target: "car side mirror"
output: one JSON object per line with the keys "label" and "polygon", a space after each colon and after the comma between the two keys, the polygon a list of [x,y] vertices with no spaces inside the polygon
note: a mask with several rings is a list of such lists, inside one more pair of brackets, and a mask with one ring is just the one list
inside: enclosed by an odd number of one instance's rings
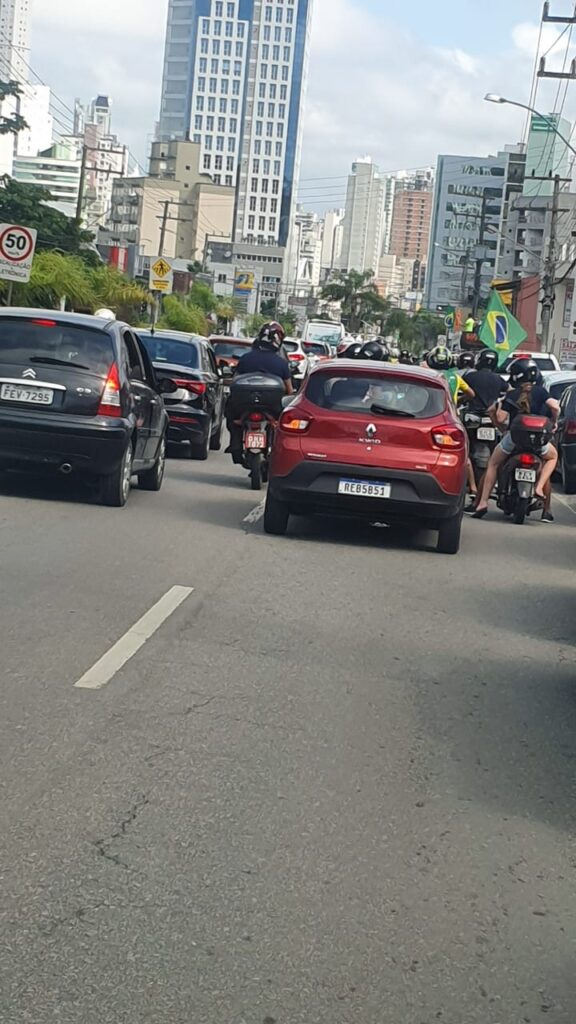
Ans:
{"label": "car side mirror", "polygon": [[167,378],[163,378],[158,381],[158,389],[161,394],[173,394],[178,391],[178,387],[174,380]]}
{"label": "car side mirror", "polygon": [[226,365],[226,366],[221,367],[221,375],[223,379],[228,380],[232,379],[234,375],[234,371],[230,366]]}

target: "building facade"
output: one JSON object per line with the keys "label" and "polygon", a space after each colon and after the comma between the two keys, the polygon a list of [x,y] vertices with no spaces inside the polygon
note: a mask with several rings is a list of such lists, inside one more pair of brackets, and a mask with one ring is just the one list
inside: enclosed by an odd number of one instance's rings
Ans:
{"label": "building facade", "polygon": [[13,163],[13,178],[19,182],[39,186],[49,190],[52,196],[51,206],[70,217],[75,217],[80,186],[81,162],[76,146],[72,144],[60,143],[54,145],[44,152],[36,156],[16,157]]}
{"label": "building facade", "polygon": [[385,204],[387,193],[387,179],[382,176],[369,156],[356,161],[352,166],[352,171],[348,179],[346,209],[343,224],[342,246],[339,264],[339,269],[346,271],[355,270],[360,272],[369,271],[377,272],[384,245],[386,220]]}
{"label": "building facade", "polygon": [[287,246],[293,214],[293,195],[299,172],[301,141],[301,117],[308,61],[312,0],[170,0],[169,5],[159,130],[160,140],[189,139],[201,145],[201,167],[218,184],[237,188],[234,239],[245,244]]}
{"label": "building facade", "polygon": [[402,259],[425,261],[428,253],[433,195],[431,191],[408,188],[397,192],[395,196],[388,253]]}
{"label": "building facade", "polygon": [[[482,259],[480,286],[481,294],[486,294],[495,275],[498,250],[511,156],[510,152],[500,152],[495,156],[483,157],[461,156],[442,156],[438,158],[426,276],[425,301],[427,308],[434,310],[443,306],[467,306],[471,304],[477,260]],[[483,235],[483,246],[478,246]]]}
{"label": "building facade", "polygon": [[[27,87],[30,56],[31,18],[31,0],[0,0],[0,64],[2,81],[17,81],[21,87],[26,86],[22,91],[32,96],[32,87]],[[12,134],[0,135],[0,174],[12,174],[14,156],[16,151],[16,137]],[[0,102],[0,116],[10,118],[21,112],[19,98],[9,96]]]}
{"label": "building facade", "polygon": [[[524,188],[524,195],[551,196],[553,191],[553,176],[558,173],[561,178],[571,178],[570,164],[573,157],[558,132],[566,138],[572,138],[572,123],[558,114],[551,113],[545,116],[532,115],[531,119],[526,152],[526,178]],[[547,181],[535,180],[548,177]]]}
{"label": "building facade", "polygon": [[322,241],[321,270],[324,278],[328,278],[334,269],[339,266],[341,257],[343,237],[343,222],[345,213],[344,209],[336,209],[325,213]]}

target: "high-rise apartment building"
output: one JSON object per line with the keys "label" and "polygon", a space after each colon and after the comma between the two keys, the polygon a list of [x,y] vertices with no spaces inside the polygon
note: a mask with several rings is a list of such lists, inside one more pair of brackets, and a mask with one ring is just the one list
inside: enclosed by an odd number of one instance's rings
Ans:
{"label": "high-rise apartment building", "polygon": [[293,191],[299,175],[301,140],[301,117],[308,58],[312,0],[169,0],[159,133],[161,140],[188,139],[201,145],[201,167],[216,183],[237,188],[234,234],[237,243],[286,247],[293,215]]}
{"label": "high-rise apartment building", "polygon": [[[22,85],[28,82],[28,67],[30,59],[31,15],[31,0],[0,0],[0,60],[1,76],[4,81],[15,81]],[[0,174],[12,174],[16,142],[14,134],[0,135]],[[20,112],[20,102],[18,98],[9,96],[0,102],[0,115],[9,118]],[[32,93],[33,89],[29,86],[26,93]]]}
{"label": "high-rise apartment building", "polygon": [[388,246],[388,253],[403,259],[407,259],[425,261],[427,256],[429,240],[433,195],[432,191],[407,188],[396,193],[391,225],[390,240]]}
{"label": "high-rise apartment building", "polygon": [[376,273],[383,250],[386,220],[385,211],[385,203],[387,192],[387,180],[373,163],[370,157],[364,157],[353,164],[348,180],[345,217],[343,223],[343,235],[339,266],[341,270],[347,271],[354,270],[361,272],[370,270]]}

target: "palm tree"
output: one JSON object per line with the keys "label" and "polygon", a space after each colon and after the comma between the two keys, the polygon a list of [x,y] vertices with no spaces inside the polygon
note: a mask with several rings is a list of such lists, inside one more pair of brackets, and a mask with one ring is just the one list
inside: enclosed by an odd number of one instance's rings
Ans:
{"label": "palm tree", "polygon": [[16,295],[23,305],[35,305],[48,308],[57,308],[67,302],[71,307],[95,308],[97,297],[90,273],[84,262],[78,257],[52,250],[37,253],[33,261],[30,282],[26,285],[16,286]]}
{"label": "palm tree", "polygon": [[215,312],[219,321],[223,322],[225,333],[231,332],[233,322],[245,316],[245,305],[240,298],[232,296],[224,296],[218,299]]}
{"label": "palm tree", "polygon": [[348,321],[349,331],[356,331],[360,329],[363,320],[373,322],[378,319],[377,314],[381,317],[389,310],[389,303],[380,295],[374,282],[374,272],[369,270],[361,272],[351,270],[347,272],[337,272],[333,280],[324,286],[322,290],[322,298],[341,303],[342,317]]}

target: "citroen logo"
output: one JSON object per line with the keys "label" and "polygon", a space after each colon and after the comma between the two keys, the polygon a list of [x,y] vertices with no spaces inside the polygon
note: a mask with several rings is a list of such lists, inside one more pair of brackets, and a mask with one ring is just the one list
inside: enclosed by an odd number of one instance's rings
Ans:
{"label": "citroen logo", "polygon": [[377,427],[373,424],[369,424],[367,428],[366,429],[366,435],[371,439],[373,439],[377,432]]}
{"label": "citroen logo", "polygon": [[32,379],[36,379],[37,374],[36,373],[32,368],[29,368],[24,371],[23,370],[22,376],[23,378]]}

